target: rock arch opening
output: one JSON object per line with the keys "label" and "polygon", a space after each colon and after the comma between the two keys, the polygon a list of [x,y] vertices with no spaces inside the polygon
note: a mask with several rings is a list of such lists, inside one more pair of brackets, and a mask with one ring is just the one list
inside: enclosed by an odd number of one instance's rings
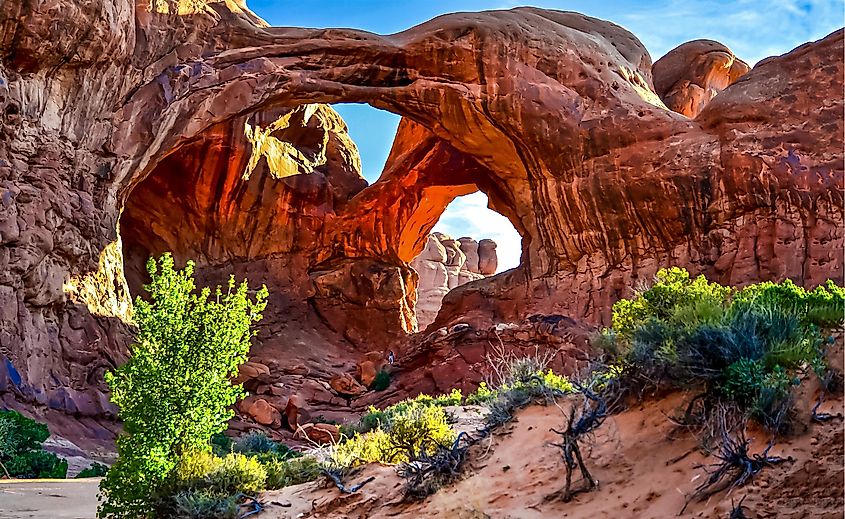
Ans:
{"label": "rock arch opening", "polygon": [[424,250],[410,263],[418,274],[416,312],[418,329],[423,330],[435,320],[445,297],[451,291],[472,282],[491,277],[496,274],[519,266],[522,248],[521,237],[507,218],[489,208],[487,196],[481,191],[456,198],[443,212],[429,235]]}

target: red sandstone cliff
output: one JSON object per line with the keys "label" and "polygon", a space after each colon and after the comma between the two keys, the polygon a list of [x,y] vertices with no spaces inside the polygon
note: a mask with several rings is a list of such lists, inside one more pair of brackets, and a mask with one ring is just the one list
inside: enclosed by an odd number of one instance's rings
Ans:
{"label": "red sandstone cliff", "polygon": [[[253,356],[268,363],[275,379],[252,384],[256,393],[281,381],[314,406],[332,409],[344,402],[324,381],[349,370],[369,351],[401,350],[408,371],[403,391],[417,390],[413,380],[446,384],[467,368],[454,364],[460,352],[444,338],[413,336],[416,274],[407,263],[421,251],[438,216],[453,198],[480,189],[524,237],[521,267],[449,293],[433,327],[454,338],[454,323],[472,323],[480,338],[498,323],[529,327],[534,337],[563,336],[562,328],[587,329],[569,318],[601,323],[613,302],[665,265],[679,265],[728,284],[789,277],[806,286],[843,275],[843,32],[762,62],[744,76],[741,62],[720,45],[680,47],[655,65],[638,39],[617,25],[576,14],[530,8],[444,16],[389,37],[342,29],[269,28],[238,2],[136,2],[117,0],[65,3],[58,11],[18,0],[0,6],[0,389],[7,404],[36,403],[71,413],[100,416],[109,410],[101,376],[125,354],[130,291],[137,291],[143,257],[166,249],[201,260],[203,278],[210,281],[232,272],[270,285],[273,297]],[[363,101],[404,116],[382,179],[365,188],[341,122],[323,107],[313,120],[304,104]],[[280,143],[269,156],[245,131],[245,124],[268,131]],[[559,314],[552,325],[524,321],[532,314]],[[297,124],[275,129],[270,126],[293,109]],[[248,179],[241,178],[254,152],[258,159]],[[280,178],[276,170],[309,174]]]}

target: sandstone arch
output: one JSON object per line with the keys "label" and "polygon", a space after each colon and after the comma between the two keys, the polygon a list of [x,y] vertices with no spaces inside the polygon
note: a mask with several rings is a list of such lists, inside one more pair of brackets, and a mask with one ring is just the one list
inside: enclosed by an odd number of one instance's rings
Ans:
{"label": "sandstone arch", "polygon": [[[471,319],[490,322],[518,319],[535,312],[556,313],[601,322],[612,302],[664,264],[678,264],[727,284],[790,277],[807,286],[842,274],[843,145],[842,136],[842,31],[760,64],[717,95],[692,119],[668,110],[654,93],[650,56],[633,35],[615,25],[575,14],[533,9],[447,15],[390,37],[356,31],[266,28],[242,3],[106,0],[68,5],[72,13],[40,12],[28,3],[13,0],[0,6],[0,109],[3,137],[0,141],[0,345],[0,392],[74,413],[98,415],[108,411],[100,373],[119,360],[125,342],[117,316],[127,308],[117,231],[120,213],[134,190],[160,167],[221,130],[257,113],[276,113],[309,103],[366,102],[405,116],[394,159],[395,174],[350,198],[317,243],[305,290],[323,316],[330,316],[352,343],[368,343],[354,322],[388,322],[377,332],[394,341],[409,324],[407,290],[414,276],[403,264],[436,207],[455,193],[478,186],[523,235],[523,266],[448,296],[436,325]],[[327,338],[306,331],[302,348]],[[369,307],[360,298],[387,294]],[[374,221],[377,213],[404,217]],[[676,77],[695,77],[696,71],[682,70]],[[373,319],[379,311],[396,319]],[[424,197],[426,186],[438,195]]]}

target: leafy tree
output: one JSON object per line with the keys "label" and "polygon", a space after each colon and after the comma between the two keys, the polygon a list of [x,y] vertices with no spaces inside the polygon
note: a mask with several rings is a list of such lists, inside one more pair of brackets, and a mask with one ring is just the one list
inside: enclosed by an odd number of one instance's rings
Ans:
{"label": "leafy tree", "polygon": [[266,305],[267,291],[265,286],[251,299],[246,281],[237,286],[234,277],[230,277],[226,291],[221,288],[196,290],[193,277],[194,263],[189,261],[184,269],[176,270],[171,254],[164,254],[158,261],[150,259],[146,266],[152,281],[145,288],[150,300],[136,298],[133,317],[139,329],[126,364],[105,375],[112,394],[111,400],[119,407],[125,433],[117,440],[119,459],[101,483],[102,504],[98,512],[100,517],[117,518],[154,517],[151,497],[162,488],[184,452],[211,451],[210,437],[225,428],[225,423],[234,415],[230,407],[245,394],[241,386],[231,384],[230,380],[247,357],[254,332],[249,327],[259,320]]}
{"label": "leafy tree", "polygon": [[67,462],[54,454],[42,451],[42,443],[50,436],[46,425],[32,420],[13,410],[0,410],[0,476],[27,478],[66,478]]}

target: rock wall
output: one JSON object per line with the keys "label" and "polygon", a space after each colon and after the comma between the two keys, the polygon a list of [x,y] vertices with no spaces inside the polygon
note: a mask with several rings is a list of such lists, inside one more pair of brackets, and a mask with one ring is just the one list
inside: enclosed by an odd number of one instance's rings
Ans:
{"label": "rock wall", "polygon": [[[578,14],[532,8],[447,15],[388,37],[346,29],[269,28],[240,2],[228,0],[134,2],[130,0],[71,1],[54,10],[21,0],[0,3],[0,394],[7,405],[36,405],[82,416],[109,414],[101,373],[123,360],[128,342],[129,298],[143,278],[138,266],[146,254],[166,247],[202,260],[209,281],[231,272],[270,284],[272,299],[253,356],[270,368],[268,382],[252,381],[250,388],[272,393],[276,383],[317,407],[336,408],[345,401],[326,382],[353,369],[360,359],[394,349],[403,359],[419,349],[407,381],[426,373],[426,363],[447,367],[456,354],[453,346],[425,350],[432,344],[407,334],[415,330],[416,277],[408,263],[422,251],[436,219],[455,197],[482,190],[492,208],[507,217],[524,238],[521,267],[450,291],[431,329],[451,330],[459,323],[484,331],[500,322],[518,326],[534,314],[566,316],[588,324],[606,323],[611,304],[666,265],[679,265],[729,285],[789,277],[807,287],[843,275],[843,31],[762,62],[748,72],[722,47],[682,46],[654,66],[642,43],[620,26]],[[364,102],[403,116],[386,168],[378,182],[366,187],[354,174],[351,149],[327,110],[311,122],[318,103]],[[274,126],[290,113],[299,126]],[[292,170],[309,174],[297,179],[278,175]]]}
{"label": "rock wall", "polygon": [[456,240],[442,233],[436,232],[430,234],[423,252],[413,259],[410,264],[419,276],[417,283],[416,317],[418,329],[423,330],[434,321],[441,306],[443,297],[451,290],[472,281],[482,279],[495,274],[498,262],[495,250],[496,246],[494,241],[487,239],[478,242],[468,237],[463,237]]}

